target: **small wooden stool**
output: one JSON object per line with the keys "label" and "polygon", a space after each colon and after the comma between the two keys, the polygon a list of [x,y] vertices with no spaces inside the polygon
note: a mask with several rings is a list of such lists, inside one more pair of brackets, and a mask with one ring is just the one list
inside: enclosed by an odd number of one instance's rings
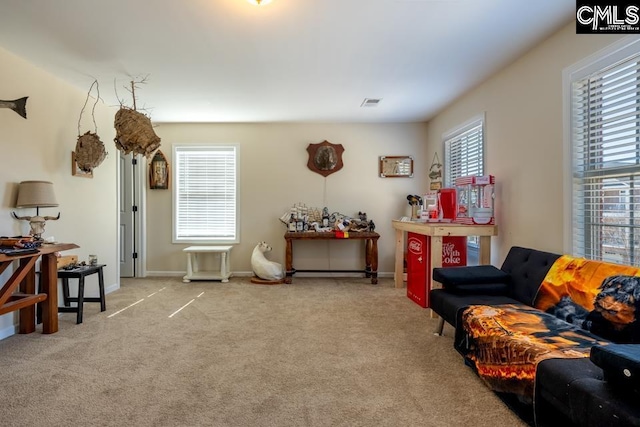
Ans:
{"label": "small wooden stool", "polygon": [[[84,266],[71,270],[58,270],[58,278],[62,279],[63,300],[64,306],[58,308],[58,312],[73,312],[77,313],[77,325],[83,322],[83,304],[86,302],[99,302],[101,305],[101,312],[106,311],[105,292],[104,288],[103,269],[104,265],[96,265],[94,266]],[[84,297],[84,286],[85,277],[97,273],[98,275],[99,293],[100,297]],[[69,297],[69,279],[78,278],[78,297]],[[70,307],[70,302],[77,302],[77,307]]]}

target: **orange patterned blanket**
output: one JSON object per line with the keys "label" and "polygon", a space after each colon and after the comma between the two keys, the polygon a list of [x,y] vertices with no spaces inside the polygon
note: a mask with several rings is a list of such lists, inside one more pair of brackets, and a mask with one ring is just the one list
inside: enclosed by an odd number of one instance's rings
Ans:
{"label": "orange patterned blanket", "polygon": [[534,308],[523,305],[473,306],[459,313],[458,325],[462,326],[456,330],[456,348],[476,370],[481,378],[495,391],[518,394],[525,400],[531,400],[537,363],[548,358],[575,358],[588,357],[592,346],[596,344],[606,345],[610,341],[631,343],[640,341],[640,321],[636,320],[636,312],[640,313],[640,277],[640,268],[583,259],[564,255],[560,257],[550,269],[538,291]]}
{"label": "orange patterned blanket", "polygon": [[523,400],[531,402],[533,397],[533,387],[537,363],[548,358],[573,358],[588,357],[591,347],[596,344],[606,345],[607,342],[575,326],[560,320],[551,315],[524,305],[498,305],[496,306],[471,306],[463,311],[461,319],[462,330],[456,332],[456,347],[492,390],[520,395]]}
{"label": "orange patterned blanket", "polygon": [[606,278],[616,275],[636,276],[640,275],[640,268],[584,259],[564,255],[557,259],[545,277],[536,297],[535,307],[543,311],[548,311],[559,304],[562,299],[568,297],[574,302],[589,311],[594,310],[594,301],[600,290],[599,288]]}

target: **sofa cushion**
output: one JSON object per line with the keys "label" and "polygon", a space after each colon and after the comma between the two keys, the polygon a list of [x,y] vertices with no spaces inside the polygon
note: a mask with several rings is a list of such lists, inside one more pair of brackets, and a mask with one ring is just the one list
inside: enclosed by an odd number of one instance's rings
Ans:
{"label": "sofa cushion", "polygon": [[522,247],[514,246],[510,250],[502,265],[501,270],[507,273],[511,276],[511,296],[515,299],[529,306],[533,306],[535,298],[542,281],[553,264],[561,255]]}
{"label": "sofa cushion", "polygon": [[462,285],[508,283],[510,278],[509,274],[491,265],[481,265],[477,266],[467,266],[457,267],[435,268],[432,275],[433,279],[441,283],[448,289],[452,289]]}
{"label": "sofa cushion", "polygon": [[509,285],[505,283],[483,283],[479,284],[461,284],[453,286],[449,285],[444,288],[455,294],[468,295],[485,295],[489,296],[500,295],[509,295],[510,291]]}
{"label": "sofa cushion", "polygon": [[572,425],[600,427],[604,425],[608,427],[635,426],[640,426],[640,407],[635,404],[635,398],[628,399],[621,395],[617,389],[603,380],[604,376],[602,369],[596,366],[590,359],[549,359],[541,361],[537,366],[534,399],[534,411],[537,425],[546,426],[552,426],[559,425],[556,418],[550,418],[551,408],[559,412],[570,421]]}
{"label": "sofa cushion", "polygon": [[624,391],[637,393],[640,392],[640,346],[632,344],[613,344],[606,346],[595,346],[591,349],[590,358],[593,362],[603,370],[605,380]]}
{"label": "sofa cushion", "polygon": [[620,389],[604,381],[604,372],[590,360],[586,359],[549,359],[539,362],[536,374],[536,380],[534,396],[534,411],[537,425],[546,426],[560,425],[557,419],[550,418],[548,414],[553,414],[552,408],[557,411],[569,420],[571,425],[616,427],[621,426],[640,426],[640,406],[635,404],[636,398],[620,393]]}

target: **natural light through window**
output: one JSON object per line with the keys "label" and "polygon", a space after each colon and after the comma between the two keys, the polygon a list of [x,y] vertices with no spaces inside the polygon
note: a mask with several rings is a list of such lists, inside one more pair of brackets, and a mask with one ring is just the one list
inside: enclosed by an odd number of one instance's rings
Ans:
{"label": "natural light through window", "polygon": [[640,170],[640,56],[636,54],[572,81],[572,149],[573,171],[573,250],[575,255],[617,263],[640,266]]}

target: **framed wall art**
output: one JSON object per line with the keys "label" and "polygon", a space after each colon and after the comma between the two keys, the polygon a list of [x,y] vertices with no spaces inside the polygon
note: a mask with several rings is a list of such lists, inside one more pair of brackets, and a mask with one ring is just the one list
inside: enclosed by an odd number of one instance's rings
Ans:
{"label": "framed wall art", "polygon": [[379,176],[384,178],[399,177],[412,178],[414,171],[414,162],[412,156],[379,156]]}
{"label": "framed wall art", "polygon": [[157,150],[148,166],[149,176],[149,185],[150,189],[169,189],[169,166],[166,158],[161,150]]}
{"label": "framed wall art", "polygon": [[333,144],[325,140],[321,143],[317,144],[310,144],[307,148],[309,156],[307,165],[309,169],[325,177],[342,169],[343,165],[342,155],[344,151],[344,147],[340,144]]}

